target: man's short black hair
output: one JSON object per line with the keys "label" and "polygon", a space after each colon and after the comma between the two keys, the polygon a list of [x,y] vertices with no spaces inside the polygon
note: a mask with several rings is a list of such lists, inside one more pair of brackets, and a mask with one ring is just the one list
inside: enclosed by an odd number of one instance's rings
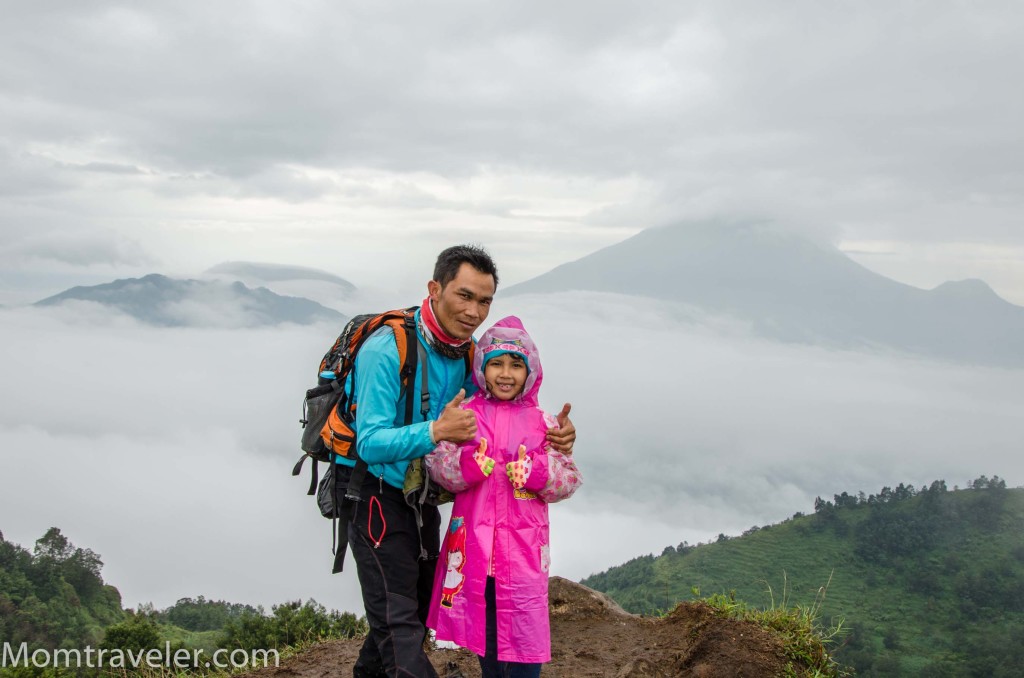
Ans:
{"label": "man's short black hair", "polygon": [[439,283],[443,287],[454,279],[463,263],[467,263],[480,272],[491,275],[493,278],[496,290],[498,283],[498,275],[496,266],[488,253],[481,247],[470,245],[457,245],[446,249],[439,254],[434,269],[433,280]]}

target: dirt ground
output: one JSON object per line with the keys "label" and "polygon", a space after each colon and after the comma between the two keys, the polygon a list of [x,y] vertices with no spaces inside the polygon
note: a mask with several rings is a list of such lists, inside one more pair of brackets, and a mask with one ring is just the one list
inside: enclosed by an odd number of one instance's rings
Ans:
{"label": "dirt ground", "polygon": [[[750,623],[717,618],[708,607],[700,603],[683,604],[665,618],[648,618],[629,614],[603,594],[559,577],[552,577],[549,592],[553,660],[543,668],[541,676],[567,678],[605,677],[624,678],[664,678],[682,676],[702,678],[756,678],[782,676],[787,663],[777,637]],[[301,654],[282,660],[280,666],[259,670],[255,678],[345,678],[350,676],[362,639],[324,642]],[[477,656],[465,650],[433,650],[428,655],[440,675],[444,678],[453,663],[468,678],[480,678]]]}

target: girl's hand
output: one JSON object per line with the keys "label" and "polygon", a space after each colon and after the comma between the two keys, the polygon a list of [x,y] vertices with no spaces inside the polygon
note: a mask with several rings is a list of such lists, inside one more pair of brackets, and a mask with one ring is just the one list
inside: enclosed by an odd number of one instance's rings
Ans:
{"label": "girl's hand", "polygon": [[518,490],[523,488],[532,471],[532,459],[527,456],[525,445],[520,445],[518,452],[518,460],[506,464],[506,473],[514,489]]}
{"label": "girl's hand", "polygon": [[481,438],[480,443],[476,451],[474,452],[473,457],[477,463],[485,477],[489,477],[493,470],[495,462],[494,459],[487,457],[486,453],[487,449],[487,442],[485,438]]}

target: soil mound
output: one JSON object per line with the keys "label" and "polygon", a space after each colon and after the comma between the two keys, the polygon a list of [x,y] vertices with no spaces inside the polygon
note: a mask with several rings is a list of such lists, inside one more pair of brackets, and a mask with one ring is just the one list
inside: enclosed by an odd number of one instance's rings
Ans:
{"label": "soil mound", "polygon": [[[568,678],[604,677],[625,678],[664,678],[686,676],[701,678],[758,678],[784,675],[787,663],[780,640],[771,633],[752,623],[716,617],[712,609],[703,603],[683,603],[663,619],[630,615],[604,594],[559,577],[551,577],[549,593],[552,645],[552,662],[543,668],[542,676]],[[350,676],[363,639],[325,641],[300,654],[282,660],[280,666],[257,670],[258,678],[334,678]],[[480,672],[476,656],[468,651],[431,649],[428,654],[442,678],[453,665],[458,667],[467,678],[479,678]],[[794,669],[800,675],[804,667],[796,665]]]}

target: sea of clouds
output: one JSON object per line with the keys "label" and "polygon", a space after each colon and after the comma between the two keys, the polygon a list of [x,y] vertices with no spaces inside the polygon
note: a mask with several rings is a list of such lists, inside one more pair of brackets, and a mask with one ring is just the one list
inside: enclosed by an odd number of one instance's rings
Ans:
{"label": "sea of clouds", "polygon": [[[488,323],[515,312],[538,341],[546,372],[540,403],[552,413],[569,401],[579,434],[575,457],[586,481],[575,497],[551,509],[553,573],[576,579],[672,544],[710,540],[813,510],[814,497],[936,480],[962,486],[979,475],[1000,475],[1013,487],[1024,477],[1019,441],[1024,437],[1024,372],[959,365],[894,354],[841,351],[755,339],[740,323],[642,299],[593,292],[498,298]],[[344,574],[331,576],[330,526],[305,494],[309,475],[294,478],[302,394],[314,377],[316,364],[339,328],[323,325],[252,329],[154,328],[87,303],[54,309],[0,309],[4,337],[0,419],[0,528],[6,539],[28,547],[51,526],[58,526],[75,543],[102,555],[105,579],[120,589],[127,606],[152,601],[159,609],[186,595],[265,605],[312,597],[331,607],[362,612],[351,559]]]}

